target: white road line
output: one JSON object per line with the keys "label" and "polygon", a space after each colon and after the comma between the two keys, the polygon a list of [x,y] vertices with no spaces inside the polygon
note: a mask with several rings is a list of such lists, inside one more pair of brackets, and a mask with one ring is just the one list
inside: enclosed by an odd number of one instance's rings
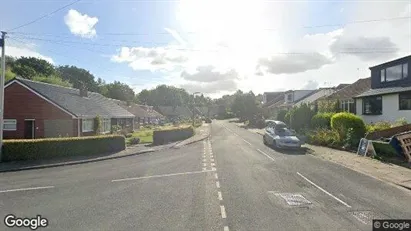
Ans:
{"label": "white road line", "polygon": [[229,227],[228,226],[224,226],[224,231],[229,231]]}
{"label": "white road line", "polygon": [[219,181],[216,181],[216,187],[219,188],[220,188],[220,185]]}
{"label": "white road line", "polygon": [[207,172],[211,172],[214,170],[204,170],[206,171],[201,171],[185,172],[169,174],[157,175],[147,176],[143,177],[127,178],[112,180],[111,182],[129,181],[134,180],[146,179],[153,178],[169,177],[170,176],[186,175],[202,173]]}
{"label": "white road line", "polygon": [[257,151],[264,155],[268,158],[273,161],[275,161],[275,159],[264,152],[259,149],[257,149]]}
{"label": "white road line", "polygon": [[243,141],[250,145],[251,146],[253,145],[244,139],[243,140]]}
{"label": "white road line", "polygon": [[211,163],[211,166],[214,167],[215,165],[215,163]]}
{"label": "white road line", "polygon": [[222,218],[226,218],[226,213],[224,205],[220,205],[221,212],[221,216]]}
{"label": "white road line", "polygon": [[206,171],[206,168],[204,167],[201,169],[204,171]]}
{"label": "white road line", "polygon": [[349,208],[350,208],[352,207],[345,202],[333,195],[324,189],[317,185],[313,182],[298,172],[297,173],[297,174],[311,184],[319,189],[323,192],[325,193],[339,202]]}
{"label": "white road line", "polygon": [[214,167],[212,167],[212,171],[216,171],[216,168]]}
{"label": "white road line", "polygon": [[206,158],[203,158],[203,162],[206,162]]}
{"label": "white road line", "polygon": [[218,175],[219,174],[215,173],[215,179],[218,179]]}
{"label": "white road line", "polygon": [[214,158],[211,157],[210,161],[213,162],[214,162]]}
{"label": "white road line", "polygon": [[222,195],[222,194],[219,190],[218,193],[218,197],[221,202],[223,200]]}
{"label": "white road line", "polygon": [[14,192],[21,191],[37,190],[46,189],[54,188],[54,186],[41,186],[43,187],[39,187],[23,188],[13,189],[5,190],[1,190],[0,193]]}
{"label": "white road line", "polygon": [[203,166],[206,167],[207,167],[207,163],[203,163]]}

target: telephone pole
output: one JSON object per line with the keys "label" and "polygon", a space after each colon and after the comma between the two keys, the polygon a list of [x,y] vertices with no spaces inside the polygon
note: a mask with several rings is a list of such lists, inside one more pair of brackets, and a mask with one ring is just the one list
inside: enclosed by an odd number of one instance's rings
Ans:
{"label": "telephone pole", "polygon": [[6,67],[5,62],[5,44],[6,32],[2,31],[1,32],[0,46],[2,47],[2,51],[1,56],[2,56],[1,61],[1,68],[0,87],[0,163],[2,159],[3,134],[3,126],[4,106],[4,92],[5,72]]}

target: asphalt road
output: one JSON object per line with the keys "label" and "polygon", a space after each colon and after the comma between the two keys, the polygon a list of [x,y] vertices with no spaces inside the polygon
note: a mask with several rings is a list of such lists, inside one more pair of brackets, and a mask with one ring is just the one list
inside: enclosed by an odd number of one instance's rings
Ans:
{"label": "asphalt road", "polygon": [[[48,219],[49,226],[37,230],[300,230],[372,230],[371,218],[411,219],[411,192],[358,173],[343,167],[300,152],[292,153],[275,151],[262,144],[262,137],[224,121],[213,121],[210,139],[177,149],[166,150],[142,155],[86,164],[17,172],[0,173],[0,213],[1,221],[8,214],[13,214],[19,217],[34,217],[38,215]],[[6,227],[3,220],[0,230],[13,230]]]}

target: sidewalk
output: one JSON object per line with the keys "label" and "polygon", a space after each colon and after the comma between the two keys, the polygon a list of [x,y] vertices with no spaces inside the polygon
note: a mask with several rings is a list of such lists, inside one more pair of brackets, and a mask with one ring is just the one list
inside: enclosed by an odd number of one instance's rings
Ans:
{"label": "sidewalk", "polygon": [[126,148],[125,150],[115,153],[108,154],[104,155],[92,156],[76,156],[63,158],[44,160],[23,161],[19,161],[9,162],[0,163],[0,172],[21,171],[23,170],[38,169],[70,165],[80,164],[100,161],[120,158],[124,157],[131,156],[173,148],[178,148],[195,142],[200,141],[208,137],[210,133],[210,126],[207,124],[203,124],[203,126],[196,128],[196,132],[195,135],[185,140],[171,143],[163,145],[152,146],[145,144],[134,145]]}
{"label": "sidewalk", "polygon": [[[304,146],[308,148],[313,151],[311,154],[322,159],[336,163],[356,171],[378,179],[392,183],[406,188],[411,189],[411,169],[373,159],[357,155],[354,153],[333,149],[326,147],[305,144]],[[261,129],[249,129],[249,130],[258,134],[263,135],[265,130]]]}

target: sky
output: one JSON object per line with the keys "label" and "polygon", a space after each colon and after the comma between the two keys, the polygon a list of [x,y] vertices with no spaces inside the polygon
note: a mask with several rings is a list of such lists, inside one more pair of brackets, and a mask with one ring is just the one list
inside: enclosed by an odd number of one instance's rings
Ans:
{"label": "sky", "polygon": [[[189,93],[200,92],[214,98],[240,90],[257,93],[336,86],[341,83],[354,83],[357,79],[370,77],[369,67],[411,54],[411,1],[320,1],[198,0],[37,0],[4,0],[0,12],[0,29],[9,33],[6,42],[6,54],[17,57],[24,56],[40,57],[56,65],[74,65],[88,70],[95,76],[108,82],[119,81],[129,84],[137,93],[143,89],[150,89],[160,84],[172,85],[185,88]],[[55,11],[71,3],[71,6]]]}

